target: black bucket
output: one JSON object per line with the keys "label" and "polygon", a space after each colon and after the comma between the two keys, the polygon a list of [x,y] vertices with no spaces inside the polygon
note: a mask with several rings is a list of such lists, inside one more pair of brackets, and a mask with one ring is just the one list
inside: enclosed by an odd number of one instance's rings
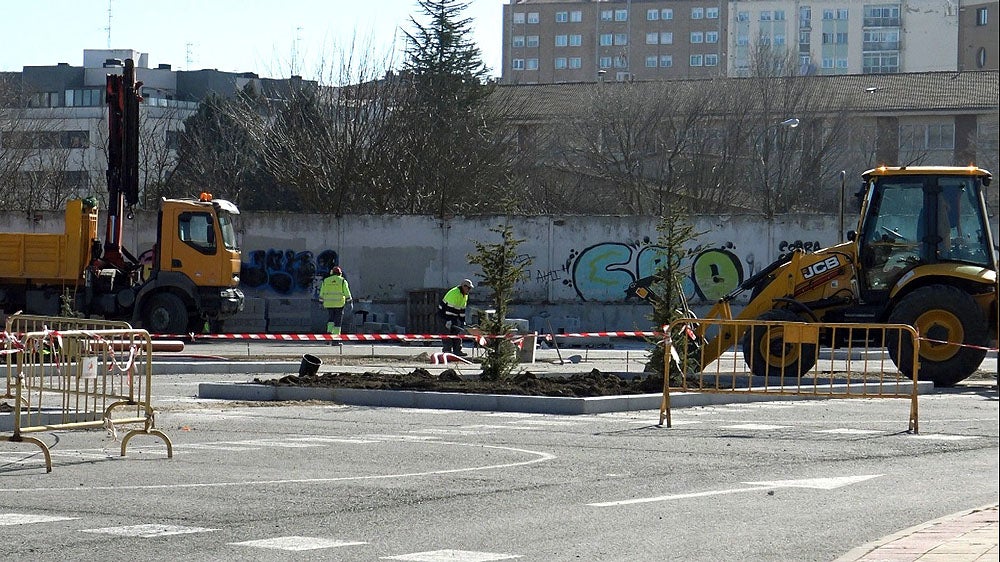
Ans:
{"label": "black bucket", "polygon": [[303,354],[298,373],[300,376],[306,376],[315,375],[318,371],[322,363],[321,359],[311,354]]}

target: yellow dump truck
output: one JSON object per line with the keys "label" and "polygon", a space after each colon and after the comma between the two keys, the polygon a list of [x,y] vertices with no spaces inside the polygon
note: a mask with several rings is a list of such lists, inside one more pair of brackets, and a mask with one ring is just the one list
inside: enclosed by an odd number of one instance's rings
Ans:
{"label": "yellow dump truck", "polygon": [[97,202],[92,198],[67,202],[63,234],[0,233],[0,305],[6,313],[18,312],[53,315],[68,311],[107,319],[126,320],[153,333],[178,334],[201,330],[206,321],[219,331],[224,320],[243,309],[243,295],[238,287],[241,259],[232,218],[239,213],[235,204],[204,193],[197,199],[163,199],[160,206],[155,246],[136,257],[122,246],[122,221],[133,216],[132,208],[138,200],[138,131],[141,82],[136,82],[133,60],[126,60],[123,75],[108,75],[106,97],[109,108],[108,177],[109,202],[104,240],[99,239]]}
{"label": "yellow dump truck", "polygon": [[161,203],[156,246],[130,262],[135,266],[120,268],[107,263],[102,256],[102,244],[98,237],[98,210],[93,200],[72,200],[67,203],[64,234],[0,233],[0,302],[7,314],[21,310],[37,314],[59,315],[65,305],[84,315],[126,320],[155,333],[183,333],[201,330],[206,320],[219,330],[224,320],[241,310],[244,297],[239,289],[240,258],[232,216],[239,211],[231,202],[206,199],[202,200],[164,199]]}

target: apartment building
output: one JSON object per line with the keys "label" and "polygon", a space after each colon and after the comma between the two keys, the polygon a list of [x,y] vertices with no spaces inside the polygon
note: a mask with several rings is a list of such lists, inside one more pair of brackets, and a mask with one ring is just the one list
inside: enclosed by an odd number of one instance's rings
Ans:
{"label": "apartment building", "polygon": [[997,3],[974,0],[700,0],[509,0],[503,11],[503,68],[500,79],[506,84],[554,83],[605,80],[683,79],[716,76],[749,76],[756,64],[780,59],[796,67],[792,71],[801,74],[834,75],[996,69],[998,56]]}
{"label": "apartment building", "polygon": [[984,2],[980,0],[963,0],[959,8],[958,70],[995,70],[999,68],[1000,56],[1000,11],[997,1],[989,2]]}
{"label": "apartment building", "polygon": [[694,78],[726,75],[727,4],[720,0],[510,0],[503,8],[503,58],[501,82],[505,84],[521,84]]}
{"label": "apartment building", "polygon": [[135,62],[137,80],[142,82],[141,92],[144,98],[140,136],[145,167],[141,174],[144,182],[161,182],[174,167],[179,137],[184,121],[197,111],[200,101],[211,93],[228,98],[251,83],[268,97],[279,97],[302,78],[278,79],[263,79],[252,73],[231,73],[214,70],[174,71],[168,63],[149,68],[148,54],[130,49],[89,49],[83,51],[83,66],[77,67],[64,62],[49,66],[28,66],[17,76],[7,76],[17,80],[26,102],[24,109],[9,109],[4,130],[0,130],[0,157],[18,161],[18,172],[11,182],[16,190],[30,190],[41,183],[64,193],[82,195],[104,191],[106,163],[107,113],[104,96],[107,75],[121,73],[122,60],[130,58]]}

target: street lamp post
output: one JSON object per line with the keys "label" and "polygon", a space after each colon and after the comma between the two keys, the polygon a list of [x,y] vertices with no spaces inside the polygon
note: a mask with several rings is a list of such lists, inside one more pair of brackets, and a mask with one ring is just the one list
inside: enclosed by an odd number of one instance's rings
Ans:
{"label": "street lamp post", "polygon": [[757,136],[754,141],[754,149],[758,151],[758,155],[761,163],[762,179],[762,183],[764,199],[763,203],[765,215],[770,219],[773,215],[773,210],[771,189],[769,183],[769,152],[767,141],[767,135],[770,131],[785,128],[793,129],[799,126],[800,122],[798,118],[792,117],[777,123],[773,123],[764,128]]}

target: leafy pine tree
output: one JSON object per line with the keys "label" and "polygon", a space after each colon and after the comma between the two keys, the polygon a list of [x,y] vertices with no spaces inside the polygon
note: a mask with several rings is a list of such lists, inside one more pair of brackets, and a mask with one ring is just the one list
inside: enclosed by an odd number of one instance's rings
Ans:
{"label": "leafy pine tree", "polygon": [[[663,248],[661,255],[664,264],[657,273],[657,280],[651,287],[653,293],[656,297],[650,319],[657,331],[679,319],[691,316],[682,286],[685,270],[682,264],[690,252],[684,248],[698,236],[682,208],[671,204],[657,226],[659,246]],[[660,375],[664,373],[665,350],[661,339],[658,338],[650,352],[650,359],[646,370]],[[688,335],[679,330],[670,334],[676,351],[682,355],[686,349],[689,360],[697,358],[697,346],[689,340],[686,346],[683,340]],[[670,372],[672,377],[680,375],[676,365],[672,365]]]}
{"label": "leafy pine tree", "polygon": [[514,238],[512,228],[508,223],[489,229],[501,236],[501,242],[487,244],[475,242],[476,252],[468,256],[469,262],[480,266],[483,274],[476,274],[492,292],[490,302],[495,311],[493,315],[483,320],[479,326],[486,335],[486,355],[483,363],[482,378],[490,380],[497,380],[507,378],[517,364],[517,348],[508,337],[512,331],[506,320],[509,304],[512,299],[515,284],[520,280],[532,262],[530,258],[521,260],[517,253],[517,248],[524,240]]}

